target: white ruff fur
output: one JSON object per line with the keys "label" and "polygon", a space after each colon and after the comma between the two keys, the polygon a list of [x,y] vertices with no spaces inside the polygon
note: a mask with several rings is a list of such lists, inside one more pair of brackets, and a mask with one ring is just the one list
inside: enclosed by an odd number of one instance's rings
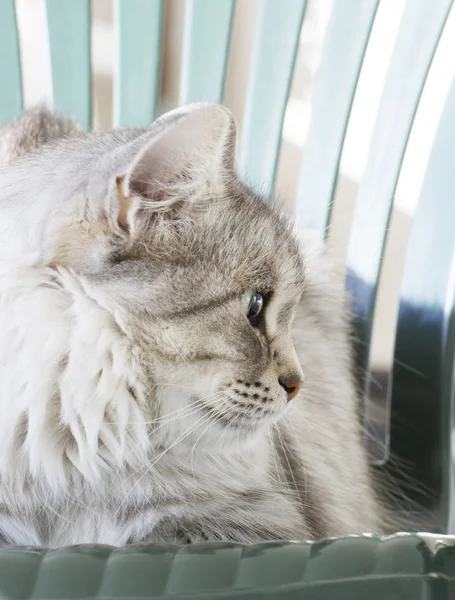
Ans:
{"label": "white ruff fur", "polygon": [[[141,370],[135,363],[135,354],[118,325],[87,293],[80,279],[69,271],[45,268],[35,269],[30,268],[0,277],[0,359],[2,363],[2,380],[0,436],[3,442],[0,448],[0,472],[15,479],[28,470],[36,478],[44,476],[54,490],[63,490],[67,484],[66,458],[88,481],[95,481],[105,467],[137,466],[145,463],[148,441],[144,414],[127,389],[131,384],[140,389],[137,373]],[[24,428],[19,425],[24,418],[27,422],[26,437],[22,447],[17,439]],[[21,447],[21,463],[18,472],[17,447]]]}

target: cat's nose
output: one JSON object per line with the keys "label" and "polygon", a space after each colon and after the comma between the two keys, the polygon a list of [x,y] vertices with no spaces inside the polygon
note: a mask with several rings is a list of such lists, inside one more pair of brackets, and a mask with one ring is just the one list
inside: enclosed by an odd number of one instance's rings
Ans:
{"label": "cat's nose", "polygon": [[279,383],[284,390],[287,394],[288,401],[292,400],[299,392],[303,384],[303,380],[295,380],[284,378],[279,378]]}

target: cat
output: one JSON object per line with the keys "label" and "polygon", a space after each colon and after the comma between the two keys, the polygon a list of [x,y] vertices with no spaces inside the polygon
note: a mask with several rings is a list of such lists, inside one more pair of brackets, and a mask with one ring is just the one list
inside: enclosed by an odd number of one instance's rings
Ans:
{"label": "cat", "polygon": [[0,130],[0,238],[2,249],[0,268],[0,533],[3,543],[52,547],[83,543],[125,544],[143,542],[189,543],[219,540],[252,543],[268,540],[308,539],[387,530],[383,503],[375,491],[358,419],[346,303],[341,280],[334,276],[332,261],[323,249],[311,249],[297,237],[291,220],[240,182],[235,166],[236,126],[230,111],[221,105],[197,104],[170,111],[149,127],[84,134],[72,121],[40,107]]}

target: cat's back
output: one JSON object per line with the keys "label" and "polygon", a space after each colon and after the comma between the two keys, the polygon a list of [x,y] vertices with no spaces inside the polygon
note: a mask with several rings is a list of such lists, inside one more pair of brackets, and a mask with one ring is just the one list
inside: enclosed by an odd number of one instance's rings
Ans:
{"label": "cat's back", "polygon": [[69,136],[81,131],[74,121],[66,117],[62,117],[50,112],[46,107],[37,107],[27,112],[19,119],[0,128],[0,168],[6,166],[14,159],[40,147],[45,144],[56,139]]}

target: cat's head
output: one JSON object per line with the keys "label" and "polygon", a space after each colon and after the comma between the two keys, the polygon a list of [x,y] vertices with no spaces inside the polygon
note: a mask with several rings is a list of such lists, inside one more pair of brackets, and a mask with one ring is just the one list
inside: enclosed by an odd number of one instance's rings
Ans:
{"label": "cat's head", "polygon": [[[124,380],[131,401],[138,402],[149,420],[157,419],[157,439],[178,440],[202,447],[251,439],[258,430],[280,418],[304,379],[294,348],[291,333],[292,321],[303,291],[304,269],[301,253],[285,218],[240,182],[235,171],[236,127],[229,110],[217,105],[198,105],[171,113],[157,122],[152,130],[137,133],[126,132],[108,139],[80,137],[67,152],[64,142],[58,146],[60,168],[67,179],[76,156],[85,155],[85,167],[77,165],[76,184],[70,184],[64,193],[79,197],[78,213],[59,228],[49,264],[74,270],[84,283],[84,291],[113,318],[135,352],[135,364],[139,367],[138,386]],[[116,361],[117,376],[123,367]]]}

